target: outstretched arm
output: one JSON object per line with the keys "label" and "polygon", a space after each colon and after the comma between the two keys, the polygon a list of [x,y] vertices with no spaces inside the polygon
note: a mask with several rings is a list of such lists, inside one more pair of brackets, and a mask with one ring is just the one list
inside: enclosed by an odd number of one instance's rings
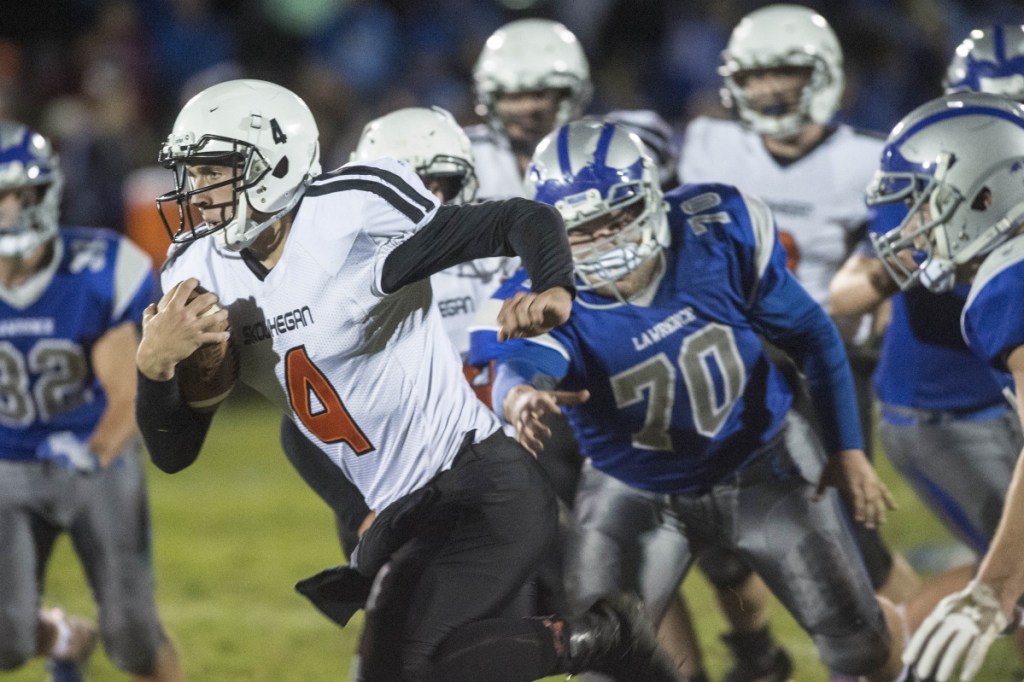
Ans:
{"label": "outstretched arm", "polygon": [[431,221],[387,256],[381,274],[381,287],[384,293],[392,293],[405,285],[425,278],[459,263],[490,256],[519,256],[531,280],[530,292],[505,301],[498,319],[501,326],[499,340],[541,334],[568,320],[575,291],[572,259],[565,228],[559,213],[552,207],[524,199],[510,199],[473,205],[441,207]]}
{"label": "outstretched arm", "polygon": [[[1024,549],[1024,452],[1018,458],[995,535],[974,579],[963,589],[944,598],[918,628],[904,653],[904,662],[913,667],[918,677],[945,682],[951,679],[956,667],[961,666],[959,679],[966,682],[974,679],[984,662],[989,647],[998,636],[1018,625],[1019,614],[1017,605],[1024,592],[1024,563],[1020,560]],[[1014,379],[1019,419],[1024,423],[1024,346],[1019,346],[1008,356],[1007,364]]]}
{"label": "outstretched arm", "polygon": [[579,404],[589,399],[589,391],[558,391],[554,388],[568,370],[568,365],[564,357],[557,351],[530,341],[514,341],[504,345],[503,352],[496,361],[493,394],[494,408],[504,420],[515,428],[517,441],[536,456],[544,447],[544,442],[550,434],[550,430],[543,422],[547,415],[559,412],[562,405]]}
{"label": "outstretched arm", "polygon": [[460,263],[491,256],[519,256],[531,279],[533,291],[539,292],[558,286],[575,293],[572,259],[565,228],[559,213],[552,207],[532,201],[517,198],[471,205],[440,207],[431,221],[388,255],[382,270],[381,285],[384,293],[392,293],[406,284],[420,280]]}
{"label": "outstretched arm", "polygon": [[[1009,613],[1024,592],[1024,563],[1020,560],[1024,549],[1024,458],[1018,457],[1000,522],[989,550],[979,568],[978,578],[995,589],[998,594],[1004,612]],[[1009,355],[1007,363],[1014,379],[1018,416],[1024,425],[1024,346],[1020,346]]]}

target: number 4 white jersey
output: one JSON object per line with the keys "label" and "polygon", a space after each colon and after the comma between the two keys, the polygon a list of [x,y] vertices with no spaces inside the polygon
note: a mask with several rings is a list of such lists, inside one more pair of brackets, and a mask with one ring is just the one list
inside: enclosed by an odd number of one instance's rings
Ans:
{"label": "number 4 white jersey", "polygon": [[823,306],[827,301],[829,282],[847,255],[849,236],[869,221],[871,214],[865,202],[864,191],[878,165],[884,140],[842,124],[807,155],[790,163],[782,163],[768,152],[760,136],[735,121],[700,117],[693,120],[686,128],[678,175],[683,183],[722,182],[734,185],[766,202],[776,217],[780,239],[787,250],[791,267],[795,261],[795,275],[816,301]]}
{"label": "number 4 white jersey", "polygon": [[195,277],[228,308],[233,342],[240,353],[240,378],[289,415],[312,442],[317,443],[359,488],[371,509],[379,510],[401,496],[419,488],[440,471],[449,468],[466,435],[475,429],[477,442],[500,428],[496,417],[475,398],[461,371],[461,361],[445,334],[428,280],[410,284],[389,295],[381,291],[381,270],[386,256],[433,218],[438,205],[409,167],[386,159],[357,166],[347,165],[314,181],[304,196],[279,262],[268,273],[236,254],[219,249],[215,239],[202,239],[174,253],[161,276],[164,290],[189,277]]}

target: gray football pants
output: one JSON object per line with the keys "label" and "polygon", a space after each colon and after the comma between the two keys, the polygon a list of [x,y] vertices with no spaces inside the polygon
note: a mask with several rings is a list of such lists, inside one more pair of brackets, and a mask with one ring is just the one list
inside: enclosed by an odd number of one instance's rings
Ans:
{"label": "gray football pants", "polygon": [[608,591],[633,590],[643,597],[650,618],[657,623],[691,564],[695,553],[706,547],[718,546],[735,550],[749,563],[814,641],[823,660],[830,669],[857,676],[879,667],[889,656],[889,633],[836,491],[829,491],[822,501],[813,502],[818,474],[806,472],[796,463],[819,461],[821,454],[810,451],[820,447],[802,418],[792,412],[781,435],[742,471],[733,474],[704,495],[661,495],[635,489],[587,465],[583,471],[575,505],[576,529],[566,558],[566,582],[573,608],[584,608]]}
{"label": "gray football pants", "polygon": [[142,675],[152,674],[159,646],[165,640],[154,601],[150,523],[144,478],[138,446],[132,446],[118,463],[101,472],[87,476],[67,471],[52,463],[0,461],[0,647],[0,671],[17,668],[36,653],[37,618],[44,575],[56,539],[65,531],[70,537],[98,606],[100,632],[108,657],[122,671]]}
{"label": "gray football pants", "polygon": [[1024,442],[1018,415],[1008,404],[986,412],[985,418],[966,418],[945,412],[917,410],[883,405],[880,434],[884,450],[894,466],[912,486],[919,497],[944,524],[951,533],[980,555],[985,552],[998,524],[1010,479]]}

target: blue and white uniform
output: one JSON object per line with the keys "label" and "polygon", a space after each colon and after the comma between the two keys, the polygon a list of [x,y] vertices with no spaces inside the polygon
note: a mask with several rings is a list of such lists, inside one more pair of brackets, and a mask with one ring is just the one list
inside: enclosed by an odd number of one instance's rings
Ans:
{"label": "blue and white uniform", "polygon": [[[513,383],[533,383],[539,375],[553,377],[561,390],[589,389],[589,401],[564,408],[589,462],[583,473],[575,513],[579,531],[569,552],[567,575],[571,596],[579,605],[608,589],[637,589],[654,619],[658,618],[691,563],[694,548],[719,545],[738,550],[813,636],[824,658],[838,670],[858,668],[888,646],[885,626],[864,566],[848,559],[858,553],[834,492],[822,503],[810,503],[825,454],[805,423],[792,409],[792,392],[761,346],[760,334],[800,359],[825,424],[828,452],[862,447],[852,382],[840,337],[822,309],[790,273],[767,206],[729,185],[686,185],[666,195],[672,246],[664,250],[663,271],[648,291],[619,307],[591,291],[580,292],[569,321],[542,337],[498,344],[493,330],[477,326],[472,335],[470,362],[497,358],[499,373],[494,404]],[[659,564],[653,567],[635,558],[650,537],[661,537]],[[521,276],[506,283],[495,296],[506,298],[529,285]],[[820,598],[797,598],[795,594],[811,592]],[[652,501],[661,513],[650,514]]]}
{"label": "blue and white uniform", "polygon": [[[590,402],[566,408],[586,455],[601,469],[639,487],[666,493],[702,493],[750,460],[752,452],[775,437],[792,403],[792,394],[778,370],[766,359],[758,334],[762,334],[802,357],[830,425],[828,450],[862,447],[854,406],[848,402],[849,377],[832,325],[785,268],[785,252],[776,240],[770,214],[761,202],[724,185],[692,185],[667,195],[674,248],[665,250],[665,270],[649,305],[607,306],[607,300],[591,292],[581,292],[569,322],[536,339],[496,345],[495,328],[475,327],[470,362],[482,362],[489,356],[501,356],[506,363],[535,363],[539,372],[556,377],[565,389],[592,388]],[[508,281],[495,296],[505,299],[524,287],[523,275]],[[716,210],[693,219],[690,207],[713,202]],[[661,454],[670,450],[685,456],[686,466]],[[604,433],[612,422],[622,425],[615,435]],[[725,222],[704,222],[705,215]]]}
{"label": "blue and white uniform", "polygon": [[917,287],[892,297],[892,314],[874,376],[874,388],[881,404],[880,438],[888,457],[921,498],[952,533],[973,550],[983,555],[996,528],[1016,459],[1024,443],[1018,418],[1001,392],[1011,383],[1006,376],[999,377],[967,347],[960,330],[960,317],[968,294],[969,286],[961,283],[948,293],[938,294]]}
{"label": "blue and white uniform", "polygon": [[106,397],[91,370],[90,357],[93,344],[108,330],[128,321],[140,321],[143,308],[150,303],[154,292],[149,260],[132,244],[99,229],[65,229],[55,244],[56,254],[48,266],[27,284],[14,288],[0,287],[0,357],[4,359],[6,382],[0,416],[0,461],[35,461],[37,448],[55,431],[70,431],[79,439],[88,439],[106,407]]}
{"label": "blue and white uniform", "polygon": [[93,347],[109,330],[141,321],[143,309],[154,300],[155,284],[150,259],[134,244],[112,232],[93,228],[64,228],[52,242],[53,254],[47,265],[26,282],[15,287],[0,286],[0,364],[4,380],[0,396],[0,558],[0,660],[23,660],[36,654],[38,581],[59,535],[65,531],[71,538],[97,602],[106,652],[123,670],[140,675],[150,675],[157,651],[164,639],[154,603],[149,516],[138,439],[132,440],[112,465],[88,476],[60,462],[73,451],[81,454],[107,407],[107,398],[91,367]]}
{"label": "blue and white uniform", "polygon": [[964,337],[973,352],[995,371],[1002,373],[1008,373],[1007,360],[1011,352],[1024,344],[1024,310],[1020,304],[1020,293],[1024,287],[1024,235],[1018,235],[995,250],[986,258],[975,277],[965,305],[961,324]]}

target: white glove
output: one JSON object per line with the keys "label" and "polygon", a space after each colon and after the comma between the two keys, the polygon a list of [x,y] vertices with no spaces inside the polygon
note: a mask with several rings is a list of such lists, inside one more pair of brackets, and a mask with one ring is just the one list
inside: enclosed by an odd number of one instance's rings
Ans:
{"label": "white glove", "polygon": [[42,443],[37,448],[36,454],[39,459],[53,461],[63,468],[69,470],[87,474],[95,473],[99,468],[99,459],[90,449],[87,441],[80,439],[71,431],[61,431],[52,434]]}
{"label": "white glove", "polygon": [[975,578],[962,590],[943,598],[914,634],[903,655],[903,662],[912,668],[919,679],[929,679],[934,672],[936,682],[948,682],[959,661],[964,658],[959,680],[966,682],[972,680],[981,668],[990,645],[1006,629],[1008,621],[1001,608],[996,593],[987,585]]}

